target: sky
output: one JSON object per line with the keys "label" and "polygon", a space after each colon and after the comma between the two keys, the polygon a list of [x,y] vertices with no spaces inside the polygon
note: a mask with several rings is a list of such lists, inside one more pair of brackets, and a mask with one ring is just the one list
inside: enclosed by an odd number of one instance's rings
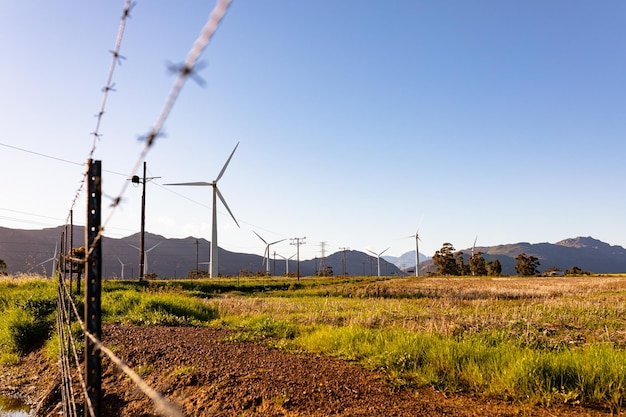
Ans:
{"label": "sky", "polygon": [[[285,257],[296,253],[290,239],[307,237],[300,247],[300,259],[319,257],[324,243],[326,255],[346,248],[397,256],[415,249],[414,235],[419,227],[420,251],[429,257],[447,241],[457,249],[511,243],[555,242],[570,237],[591,236],[613,245],[626,246],[624,177],[626,173],[626,3],[620,0],[596,2],[564,0],[389,1],[233,1],[201,58],[194,77],[186,82],[157,140],[145,158],[149,180],[146,187],[146,231],[170,238],[211,238],[211,187],[166,187],[173,182],[214,181],[236,144],[240,143],[218,185],[240,227],[218,203],[218,243],[226,250],[263,255],[265,246],[253,231],[269,242],[286,239],[270,248]],[[90,151],[125,1],[40,1],[3,0],[0,4],[0,114],[0,227],[38,229],[64,225],[73,207],[75,224],[85,224],[85,192],[77,195]],[[176,78],[168,69],[183,62],[214,7],[215,1],[136,0],[122,36],[120,65],[116,66],[93,157],[102,162],[104,235],[119,238],[140,232],[141,187],[127,186],[145,145],[140,139],[156,123]],[[111,207],[112,200],[122,193],[121,205]]]}

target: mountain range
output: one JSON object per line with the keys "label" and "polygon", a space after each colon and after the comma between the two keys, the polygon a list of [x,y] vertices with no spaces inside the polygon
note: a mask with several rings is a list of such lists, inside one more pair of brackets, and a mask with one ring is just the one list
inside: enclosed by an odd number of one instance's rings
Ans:
{"label": "mountain range", "polygon": [[[481,252],[486,261],[492,261],[498,259],[501,263],[503,275],[516,275],[515,266],[515,257],[522,253],[534,256],[539,259],[540,264],[538,270],[542,272],[548,269],[556,268],[563,271],[576,266],[584,271],[596,273],[613,273],[626,272],[626,249],[620,246],[613,246],[591,237],[577,237],[565,239],[555,243],[539,243],[533,244],[526,242],[499,245],[489,247],[477,246],[473,249],[475,253]],[[415,251],[410,251],[397,258],[389,259],[402,269],[412,269],[415,263]],[[435,272],[436,268],[431,258],[424,258],[420,252],[420,275],[426,275],[431,272]],[[471,254],[471,248],[461,250],[466,264]]]}
{"label": "mountain range", "polygon": [[[566,270],[575,266],[594,273],[613,273],[626,272],[626,249],[620,246],[613,246],[591,237],[578,237],[562,240],[556,243],[541,243],[533,244],[525,242],[487,247],[477,246],[474,252],[481,252],[486,261],[498,259],[502,266],[502,275],[515,275],[515,257],[522,253],[538,257],[540,263],[539,270],[544,271],[551,268]],[[0,227],[0,258],[7,262],[7,273],[36,273],[50,275],[56,245],[58,251],[63,227],[35,230],[12,229]],[[209,243],[206,239],[186,238],[166,238],[157,234],[145,233],[145,250],[151,250],[147,253],[146,272],[169,278],[185,277],[196,268],[207,271]],[[125,278],[138,278],[139,253],[135,247],[139,247],[139,233],[119,239],[107,237],[103,238],[103,273],[105,277],[121,277],[123,268]],[[332,253],[324,259],[324,265],[332,269],[334,275],[341,275],[344,271],[349,275],[377,275],[377,258],[360,251],[350,251]],[[255,274],[265,271],[264,259],[260,255],[232,252],[219,247],[220,275],[236,275],[243,271]],[[381,257],[381,275],[404,275],[403,270],[411,274],[415,266],[415,251],[410,251],[398,257]],[[298,266],[296,260],[270,259],[270,267],[273,275],[284,275],[287,269],[293,274]],[[300,260],[300,274],[304,276],[314,275],[321,267],[321,259]],[[436,269],[431,259],[420,253],[420,275],[425,276]],[[81,246],[84,241],[84,227],[74,226],[74,247]],[[471,248],[462,250],[466,263],[471,253]]]}
{"label": "mountain range", "polygon": [[[60,237],[64,227],[60,227],[35,230],[12,229],[0,227],[0,258],[6,262],[8,274],[26,273],[51,274],[52,259],[55,255],[55,247],[60,251]],[[155,273],[158,277],[177,278],[186,277],[191,271],[200,270],[208,271],[208,255],[210,242],[205,239],[190,237],[182,239],[165,237],[150,233],[145,233],[144,249],[148,251],[144,263],[146,273]],[[137,278],[139,269],[139,252],[135,247],[139,246],[139,233],[119,239],[104,237],[102,243],[102,252],[103,276],[108,277],[121,277],[124,263],[124,278]],[[362,252],[350,250],[343,252],[337,252],[324,258],[324,265],[332,270],[335,275],[341,275],[344,271],[349,275],[377,275],[377,263],[376,258]],[[263,257],[258,255],[232,252],[219,247],[219,274],[224,275],[236,275],[243,271],[254,274],[266,271]],[[293,275],[298,267],[296,259],[286,260],[270,258],[270,268],[273,275],[284,275],[287,269]],[[315,275],[316,271],[322,269],[321,258],[300,260],[299,270],[301,276]],[[381,258],[381,275],[401,275],[402,271],[393,264]],[[84,226],[75,226],[73,232],[74,247],[84,246]]]}

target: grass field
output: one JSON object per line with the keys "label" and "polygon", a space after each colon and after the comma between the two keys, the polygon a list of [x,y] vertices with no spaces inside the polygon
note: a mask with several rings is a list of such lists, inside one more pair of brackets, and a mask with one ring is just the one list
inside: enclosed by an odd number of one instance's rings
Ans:
{"label": "grass field", "polygon": [[[626,393],[626,276],[586,276],[562,278],[493,278],[479,277],[382,279],[369,277],[288,279],[274,278],[134,282],[109,281],[104,284],[103,307],[105,321],[145,324],[216,326],[233,328],[235,339],[263,341],[281,349],[315,352],[356,362],[367,368],[383,372],[394,387],[430,386],[449,392],[468,392],[522,402],[543,404],[568,403],[602,407],[615,411],[621,410]],[[50,296],[54,300],[54,282],[4,279],[0,283],[0,313],[12,317],[20,310],[49,322]],[[13,358],[25,349],[11,339],[20,332],[13,331],[10,323],[36,323],[38,319],[18,318],[12,322],[2,321],[0,328],[0,351],[4,358]]]}

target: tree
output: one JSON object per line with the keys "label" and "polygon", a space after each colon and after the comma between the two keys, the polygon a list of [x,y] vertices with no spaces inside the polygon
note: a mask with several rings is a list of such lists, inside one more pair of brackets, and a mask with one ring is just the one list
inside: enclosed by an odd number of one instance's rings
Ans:
{"label": "tree", "polygon": [[497,276],[501,275],[502,271],[502,267],[500,261],[496,259],[492,261],[488,261],[486,264],[487,271],[487,275],[492,276]]}
{"label": "tree", "polygon": [[7,270],[7,265],[5,261],[2,259],[0,259],[0,275],[7,275],[6,268]]}
{"label": "tree", "polygon": [[471,256],[468,261],[470,270],[472,275],[479,276],[486,276],[488,272],[487,269],[485,260],[483,256],[482,257],[482,252],[478,252]]}
{"label": "tree", "polygon": [[526,276],[533,276],[539,274],[537,268],[540,264],[539,260],[537,257],[530,255],[526,255],[524,252],[515,257],[516,263],[515,269],[519,275]]}
{"label": "tree", "polygon": [[564,274],[567,275],[590,275],[591,273],[592,272],[582,270],[582,269],[576,266],[572,266],[572,268],[564,271]]}
{"label": "tree", "polygon": [[469,275],[470,271],[469,266],[464,263],[464,259],[463,257],[464,253],[460,251],[456,255],[456,259],[457,275]]}
{"label": "tree", "polygon": [[433,264],[437,266],[437,273],[440,275],[459,275],[459,271],[457,265],[457,263],[454,257],[454,251],[455,249],[451,243],[445,242],[440,250],[436,251],[433,257]]}

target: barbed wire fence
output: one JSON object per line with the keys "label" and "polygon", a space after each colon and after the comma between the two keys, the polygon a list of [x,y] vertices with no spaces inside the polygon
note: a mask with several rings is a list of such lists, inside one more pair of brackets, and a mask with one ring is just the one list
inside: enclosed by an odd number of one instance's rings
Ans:
{"label": "barbed wire fence", "polygon": [[[154,404],[156,412],[163,416],[183,417],[182,411],[152,388],[135,372],[101,342],[101,317],[102,245],[103,233],[123,198],[128,186],[126,181],[117,196],[112,199],[108,216],[102,223],[102,190],[101,161],[92,160],[102,135],[101,127],[109,93],[115,90],[113,80],[115,70],[124,58],[120,53],[125,30],[131,11],[136,4],[130,0],[125,0],[114,49],[110,51],[112,58],[103,92],[100,108],[96,116],[96,124],[81,181],[73,196],[65,226],[60,238],[61,248],[57,265],[58,289],[56,330],[58,335],[58,343],[61,404],[63,415],[72,417],[81,414],[92,417],[99,417],[102,411],[101,396],[102,367],[101,358],[106,357],[121,371],[131,379],[137,386]],[[163,127],[175,104],[188,78],[193,75],[199,58],[218,27],[232,0],[217,0],[216,4],[182,64],[174,68],[177,76],[160,113],[148,133],[141,138],[145,143],[127,177],[132,178],[161,134]],[[73,235],[73,217],[74,209],[84,191],[87,186],[87,206],[84,249],[82,253],[74,248]],[[80,296],[80,276],[85,271],[85,288],[82,306],[84,313],[79,314]],[[72,280],[77,273],[76,292],[72,297]],[[84,346],[80,345],[79,331],[84,338]],[[83,356],[84,374],[81,370],[81,352]]]}

